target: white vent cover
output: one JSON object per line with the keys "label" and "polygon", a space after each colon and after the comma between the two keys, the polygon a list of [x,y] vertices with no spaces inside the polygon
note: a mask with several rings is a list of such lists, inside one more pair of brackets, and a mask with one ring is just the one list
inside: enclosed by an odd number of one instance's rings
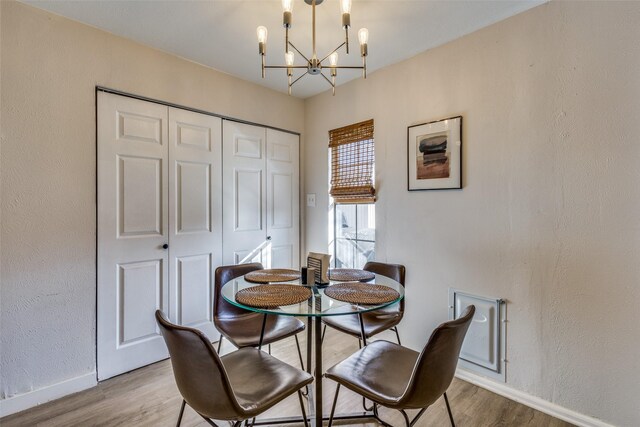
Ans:
{"label": "white vent cover", "polygon": [[473,295],[462,291],[449,288],[449,318],[454,319],[459,317],[467,306],[472,305],[476,307],[475,315],[465,338],[460,355],[459,366],[466,369],[488,377],[506,382],[506,359],[505,355],[506,329],[506,304],[503,299],[486,297]]}

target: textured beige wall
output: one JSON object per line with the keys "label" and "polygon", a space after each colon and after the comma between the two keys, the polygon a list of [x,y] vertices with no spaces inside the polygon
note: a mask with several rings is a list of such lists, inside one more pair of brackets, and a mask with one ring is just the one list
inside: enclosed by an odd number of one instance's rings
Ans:
{"label": "textured beige wall", "polygon": [[[447,288],[453,287],[484,295],[508,299],[508,385],[570,409],[623,426],[640,426],[640,322],[637,314],[640,301],[640,141],[640,2],[557,2],[553,1],[480,31],[338,88],[335,98],[327,93],[308,99],[305,106],[306,192],[317,193],[317,209],[307,209],[307,249],[325,250],[327,242],[327,161],[327,130],[369,118],[375,118],[376,168],[379,199],[377,206],[377,259],[407,265],[407,313],[400,331],[406,343],[417,348],[424,344],[432,328],[447,317]],[[407,192],[406,126],[456,115],[463,115],[464,187],[463,191]]]}
{"label": "textured beige wall", "polygon": [[89,27],[16,2],[1,0],[2,160],[1,240],[0,343],[0,399],[34,390],[91,372],[95,369],[95,247],[96,243],[95,202],[95,86],[99,85],[251,121],[301,132],[303,127],[304,102]]}

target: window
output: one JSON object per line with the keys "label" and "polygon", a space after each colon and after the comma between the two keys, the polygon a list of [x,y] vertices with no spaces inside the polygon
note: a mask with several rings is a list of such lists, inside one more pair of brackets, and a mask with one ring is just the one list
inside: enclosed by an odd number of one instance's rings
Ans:
{"label": "window", "polygon": [[330,252],[333,256],[333,268],[361,268],[366,262],[375,260],[375,204],[333,204],[333,222],[332,226],[333,234],[330,244]]}
{"label": "window", "polygon": [[374,158],[373,119],[334,130],[329,132],[329,152],[332,203],[329,213],[329,251],[333,256],[333,268],[360,268],[368,261],[375,259],[375,217]]}

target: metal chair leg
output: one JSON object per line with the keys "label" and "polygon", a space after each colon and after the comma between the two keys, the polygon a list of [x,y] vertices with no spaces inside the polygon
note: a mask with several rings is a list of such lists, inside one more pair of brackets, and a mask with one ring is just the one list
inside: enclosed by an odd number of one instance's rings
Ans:
{"label": "metal chair leg", "polygon": [[177,422],[176,427],[180,427],[186,403],[186,402],[183,398],[182,402],[181,407],[179,414],[179,416]]}
{"label": "metal chair leg", "polygon": [[307,372],[311,375],[312,363],[312,356],[313,350],[312,352],[313,334],[313,320],[310,315],[307,320],[307,334],[306,343],[307,349],[306,353],[307,357]]}
{"label": "metal chair leg", "polygon": [[446,392],[443,394],[447,409],[451,424],[452,427],[455,427],[455,423],[454,420],[450,406],[448,398]]}
{"label": "metal chair leg", "polygon": [[373,410],[373,406],[371,407],[367,407],[366,404],[366,398],[364,397],[362,397],[362,404],[363,408],[366,412],[371,411]]}
{"label": "metal chair leg", "polygon": [[300,343],[299,345],[299,340],[296,333],[294,336],[296,343],[297,350],[302,370],[305,370],[304,365],[303,358],[301,352]]}
{"label": "metal chair leg", "polygon": [[411,422],[409,418],[407,413],[403,410],[398,411],[403,415],[405,421],[406,427],[411,427]]}
{"label": "metal chair leg", "polygon": [[411,426],[415,425],[415,424],[422,415],[423,415],[427,408],[422,408],[419,413],[414,417],[410,424]]}
{"label": "metal chair leg", "polygon": [[373,410],[374,416],[378,422],[384,426],[385,427],[394,427],[383,420],[380,417],[378,410],[378,405],[375,403],[373,403]]}
{"label": "metal chair leg", "polygon": [[323,342],[325,334],[327,327],[326,323],[323,328],[321,339],[321,342]]}
{"label": "metal chair leg", "polygon": [[263,320],[261,328],[260,338],[259,339],[258,350],[261,350],[263,343],[265,330],[267,318],[267,314],[264,314],[263,316]]}
{"label": "metal chair leg", "polygon": [[333,403],[328,424],[328,427],[331,427],[332,425],[334,415],[338,397],[339,392],[341,384],[337,384],[336,392],[335,394]]}
{"label": "metal chair leg", "polygon": [[[220,427],[210,419],[205,416],[201,414],[199,414],[210,426],[215,427]],[[236,426],[238,426],[237,422],[235,425]],[[241,421],[239,425],[241,426]]]}
{"label": "metal chair leg", "polygon": [[397,327],[395,327],[391,329],[395,330],[394,331],[396,335],[398,343],[398,345],[401,345],[401,343],[398,330],[397,331]]}
{"label": "metal chair leg", "polygon": [[221,334],[218,342],[217,350],[218,354],[219,354],[221,350],[221,346],[223,338],[223,337]]}
{"label": "metal chair leg", "polygon": [[361,331],[361,338],[364,346],[368,345],[367,344],[366,333],[365,334],[364,320],[362,314],[363,313],[358,313],[359,320]]}
{"label": "metal chair leg", "polygon": [[304,422],[305,427],[309,427],[305,409],[304,407],[304,403],[301,390],[298,390],[298,395],[301,409],[302,415]]}

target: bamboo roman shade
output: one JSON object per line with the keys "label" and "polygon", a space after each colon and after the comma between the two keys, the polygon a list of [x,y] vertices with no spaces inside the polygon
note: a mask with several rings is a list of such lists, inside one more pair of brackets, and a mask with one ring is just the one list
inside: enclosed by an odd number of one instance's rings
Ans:
{"label": "bamboo roman shade", "polygon": [[375,191],[373,183],[374,153],[374,141],[373,137],[374,127],[374,120],[369,120],[329,131],[329,146],[331,150],[331,186],[330,193],[336,204],[369,203],[375,202]]}

